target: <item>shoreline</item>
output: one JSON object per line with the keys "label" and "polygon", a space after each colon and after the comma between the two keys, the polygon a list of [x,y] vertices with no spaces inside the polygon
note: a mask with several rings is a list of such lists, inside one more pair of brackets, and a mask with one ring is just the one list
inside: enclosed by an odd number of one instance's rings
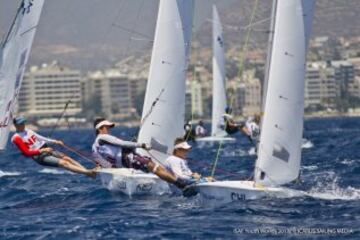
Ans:
{"label": "shoreline", "polygon": [[[360,113],[318,113],[314,114],[305,114],[304,116],[304,120],[320,119],[337,118],[360,118]],[[131,120],[133,121],[121,122],[115,122],[116,126],[118,127],[133,128],[140,127],[140,124],[141,126],[140,120]],[[35,130],[50,130],[54,127],[52,126],[41,126],[29,124],[29,128]],[[92,129],[92,128],[91,124],[83,124],[81,125],[75,125],[70,127],[70,129]],[[68,124],[63,126],[58,126],[56,130],[69,130]],[[202,120],[206,123],[211,123],[211,118],[206,118],[208,119],[201,119]],[[200,120],[200,119],[192,119],[195,123]],[[11,131],[14,131],[14,128],[12,126]],[[239,120],[242,118],[236,118]]]}

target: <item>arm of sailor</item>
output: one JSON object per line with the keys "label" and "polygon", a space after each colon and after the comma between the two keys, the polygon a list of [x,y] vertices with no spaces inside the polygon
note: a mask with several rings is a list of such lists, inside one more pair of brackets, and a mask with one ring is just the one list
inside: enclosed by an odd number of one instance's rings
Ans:
{"label": "arm of sailor", "polygon": [[61,141],[57,141],[57,140],[45,137],[31,130],[27,130],[30,131],[31,131],[32,134],[36,136],[36,138],[40,140],[40,141],[44,141],[48,143],[51,143],[60,144]]}
{"label": "arm of sailor", "polygon": [[195,172],[196,173],[192,173],[192,177],[197,180],[201,179],[201,175],[200,174]]}
{"label": "arm of sailor", "polygon": [[122,140],[114,136],[106,134],[103,134],[99,136],[99,143],[102,144],[109,144],[122,147],[129,148],[137,148],[142,147],[142,144],[140,143],[135,142],[127,141]]}

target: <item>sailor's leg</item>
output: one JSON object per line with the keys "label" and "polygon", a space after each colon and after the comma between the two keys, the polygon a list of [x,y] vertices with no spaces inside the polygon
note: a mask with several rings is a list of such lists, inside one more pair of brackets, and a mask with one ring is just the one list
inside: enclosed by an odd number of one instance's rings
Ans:
{"label": "sailor's leg", "polygon": [[83,174],[90,177],[95,178],[96,176],[96,171],[92,170],[89,170],[81,166],[78,166],[74,164],[70,161],[67,160],[69,159],[64,158],[60,160],[58,166],[59,164],[59,168],[60,167],[75,173]]}
{"label": "sailor's leg", "polygon": [[177,178],[166,170],[166,169],[158,164],[155,163],[151,161],[152,162],[149,162],[147,166],[148,166],[148,170],[152,172],[158,176],[158,177],[167,182],[171,183],[175,183],[177,180]]}
{"label": "sailor's leg", "polygon": [[71,158],[68,156],[67,156],[61,152],[57,151],[53,151],[51,154],[52,156],[62,159],[71,163],[74,165],[79,166],[77,167],[86,168],[83,166],[75,160]]}
{"label": "sailor's leg", "polygon": [[74,165],[79,166],[77,167],[85,168],[85,167],[75,160],[67,156],[64,156],[63,159],[73,164]]}

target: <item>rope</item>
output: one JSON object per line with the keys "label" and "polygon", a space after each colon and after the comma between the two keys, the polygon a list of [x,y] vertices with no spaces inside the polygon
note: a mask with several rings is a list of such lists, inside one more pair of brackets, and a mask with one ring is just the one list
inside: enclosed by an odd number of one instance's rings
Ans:
{"label": "rope", "polygon": [[[186,133],[186,136],[185,141],[188,141],[189,138],[192,134],[193,127],[194,113],[193,100],[192,98],[194,89],[193,91],[193,83],[196,79],[196,66],[195,66],[196,64],[194,64],[193,71],[193,82],[191,84],[191,116],[190,125],[190,129],[189,133]],[[196,61],[194,62],[196,63]]]}
{"label": "rope", "polygon": [[92,163],[96,163],[96,161],[88,157],[84,154],[78,150],[76,150],[76,149],[69,146],[65,144],[63,145],[62,146],[69,151],[74,153],[80,157]]}
{"label": "rope", "polygon": [[51,130],[49,134],[49,137],[51,137],[58,126],[58,125],[60,121],[63,117],[67,109],[69,104],[70,104],[72,99],[74,95],[66,102],[66,103],[62,112],[60,116],[57,120],[55,124]]}
{"label": "rope", "polygon": [[[256,11],[258,7],[258,4],[259,0],[256,0],[251,14],[249,26],[244,44],[243,49],[240,55],[238,77],[241,78],[243,72],[246,54],[247,53],[248,43],[249,42],[251,33]],[[220,155],[221,150],[223,145],[223,141],[220,141],[215,160],[214,161],[213,168],[211,173],[211,177],[214,177]],[[235,94],[233,93],[232,92],[229,105],[230,107],[232,106],[235,99]],[[229,124],[228,123],[228,119],[226,119],[226,121],[225,125]]]}

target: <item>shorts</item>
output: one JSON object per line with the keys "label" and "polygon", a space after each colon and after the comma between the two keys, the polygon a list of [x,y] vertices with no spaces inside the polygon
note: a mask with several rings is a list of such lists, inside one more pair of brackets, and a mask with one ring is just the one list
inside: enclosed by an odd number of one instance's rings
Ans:
{"label": "shorts", "polygon": [[32,158],[39,164],[45,166],[55,167],[59,167],[60,160],[65,156],[65,155],[60,152],[56,151],[51,152],[53,153],[42,153],[39,155]]}
{"label": "shorts", "polygon": [[230,135],[237,133],[239,130],[239,128],[234,126],[232,127],[231,128],[228,124],[225,129],[226,132]]}
{"label": "shorts", "polygon": [[126,153],[128,154],[123,154],[122,159],[123,166],[127,168],[133,168],[137,170],[140,170],[147,173],[149,172],[148,168],[149,162],[150,164],[152,162],[151,158],[134,153]]}

